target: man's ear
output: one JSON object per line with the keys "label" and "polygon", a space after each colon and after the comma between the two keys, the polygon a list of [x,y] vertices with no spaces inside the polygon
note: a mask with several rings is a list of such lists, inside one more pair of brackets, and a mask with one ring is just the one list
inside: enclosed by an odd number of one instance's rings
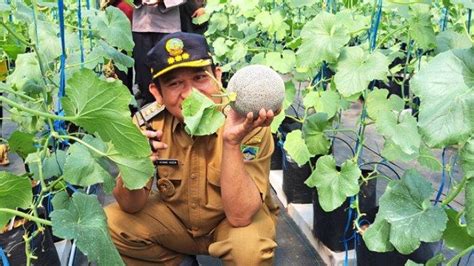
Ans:
{"label": "man's ear", "polygon": [[214,70],[214,74],[217,81],[218,80],[221,84],[222,86],[222,68],[220,66],[216,66]]}
{"label": "man's ear", "polygon": [[157,103],[158,102],[159,104],[163,104],[163,98],[161,94],[161,92],[158,88],[155,83],[150,83],[149,87],[149,91],[154,97]]}

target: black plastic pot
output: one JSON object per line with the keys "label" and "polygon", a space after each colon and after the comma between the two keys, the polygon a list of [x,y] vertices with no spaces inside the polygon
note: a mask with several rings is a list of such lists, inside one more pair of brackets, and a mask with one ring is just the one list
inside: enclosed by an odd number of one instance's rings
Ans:
{"label": "black plastic pot", "polygon": [[[353,235],[354,231],[352,224],[355,218],[355,213],[353,210],[348,231],[345,232],[348,216],[350,202],[349,198],[345,201],[343,205],[331,212],[325,212],[319,203],[317,189],[313,196],[313,235],[317,238],[326,246],[333,251],[341,252],[345,250],[344,243],[344,239],[346,239]],[[359,193],[359,207],[362,212],[366,212],[372,209],[376,206],[376,179],[373,179],[362,186]],[[347,241],[348,249],[354,249],[354,241]],[[362,170],[363,175],[366,175],[372,171],[369,170]]]}
{"label": "black plastic pot", "polygon": [[287,199],[287,203],[299,203],[303,204],[312,202],[312,196],[314,189],[309,187],[304,183],[307,178],[311,175],[311,168],[308,163],[300,167],[288,157],[283,150],[283,182],[282,187]]}
{"label": "black plastic pot", "polygon": [[[404,255],[396,251],[387,252],[381,253],[370,251],[366,246],[362,238],[361,237],[359,243],[356,248],[357,260],[357,266],[376,266],[380,265],[389,266],[395,266],[404,265],[409,259],[417,263],[423,264],[433,257],[436,253],[440,251],[441,247],[441,242],[427,243],[422,243],[419,248],[412,253],[408,255]],[[379,207],[376,207],[367,212],[367,216],[363,218],[366,218],[371,224],[374,220]]]}
{"label": "black plastic pot", "polygon": [[282,168],[283,159],[282,148],[277,134],[272,134],[274,143],[274,151],[271,157],[271,164],[270,169],[273,170],[281,170]]}
{"label": "black plastic pot", "polygon": [[[308,163],[300,168],[286,153],[284,149],[280,149],[282,150],[282,162],[283,174],[283,190],[286,196],[288,203],[312,203],[312,197],[313,189],[305,185],[304,182],[311,174],[311,169]],[[281,133],[283,142],[286,138],[286,135],[293,130],[302,128],[302,124],[289,118],[285,118],[281,125],[279,129]],[[314,166],[315,159],[313,159],[313,164]]]}
{"label": "black plastic pot", "polygon": [[[24,232],[32,233],[37,225],[33,222],[29,221],[22,226],[13,229],[0,235],[0,245],[5,253],[10,265],[26,265],[25,244],[23,238]],[[38,257],[38,259],[32,261],[32,265],[44,265],[53,266],[60,265],[59,257],[55,248],[50,229],[46,228],[44,232],[39,234],[30,242],[30,246],[34,255]],[[3,266],[1,259],[0,261],[0,265]]]}

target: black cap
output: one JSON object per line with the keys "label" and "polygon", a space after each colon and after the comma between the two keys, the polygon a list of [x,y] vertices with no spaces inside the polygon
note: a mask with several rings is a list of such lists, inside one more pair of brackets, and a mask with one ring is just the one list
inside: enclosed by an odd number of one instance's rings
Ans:
{"label": "black cap", "polygon": [[201,35],[192,33],[176,32],[167,35],[160,40],[147,54],[147,65],[151,68],[152,78],[154,79],[174,69],[182,67],[202,67],[212,65],[212,59],[206,39]]}

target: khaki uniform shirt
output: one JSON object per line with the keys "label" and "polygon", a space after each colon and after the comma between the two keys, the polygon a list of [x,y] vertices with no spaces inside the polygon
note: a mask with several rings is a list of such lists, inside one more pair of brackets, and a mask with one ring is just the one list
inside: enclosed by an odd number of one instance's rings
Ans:
{"label": "khaki uniform shirt", "polygon": [[[157,165],[159,179],[157,185],[160,197],[169,208],[182,222],[188,229],[189,233],[195,237],[209,234],[225,217],[220,191],[220,182],[221,166],[223,146],[222,126],[215,134],[207,136],[192,137],[187,134],[182,123],[164,109],[151,123],[153,130],[163,130],[163,135],[161,141],[167,144],[169,148],[159,151],[161,159],[178,159],[178,165]],[[272,205],[269,189],[269,180],[270,160],[274,147],[270,127],[257,128],[244,139],[241,148],[244,160],[244,167],[253,180],[267,205]]]}

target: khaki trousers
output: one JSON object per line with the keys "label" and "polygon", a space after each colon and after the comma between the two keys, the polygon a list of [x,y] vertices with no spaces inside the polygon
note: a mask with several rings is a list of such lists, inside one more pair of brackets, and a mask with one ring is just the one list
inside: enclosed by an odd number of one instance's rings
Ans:
{"label": "khaki trousers", "polygon": [[254,217],[252,222],[249,226],[234,228],[225,218],[208,236],[193,237],[188,230],[164,203],[156,196],[151,196],[144,209],[137,213],[129,214],[122,211],[117,203],[109,205],[105,209],[112,238],[126,265],[179,265],[186,255],[208,254],[221,259],[226,265],[240,265],[244,266],[261,265],[272,265],[274,251],[277,245],[275,241],[275,217],[264,204],[261,209]]}

